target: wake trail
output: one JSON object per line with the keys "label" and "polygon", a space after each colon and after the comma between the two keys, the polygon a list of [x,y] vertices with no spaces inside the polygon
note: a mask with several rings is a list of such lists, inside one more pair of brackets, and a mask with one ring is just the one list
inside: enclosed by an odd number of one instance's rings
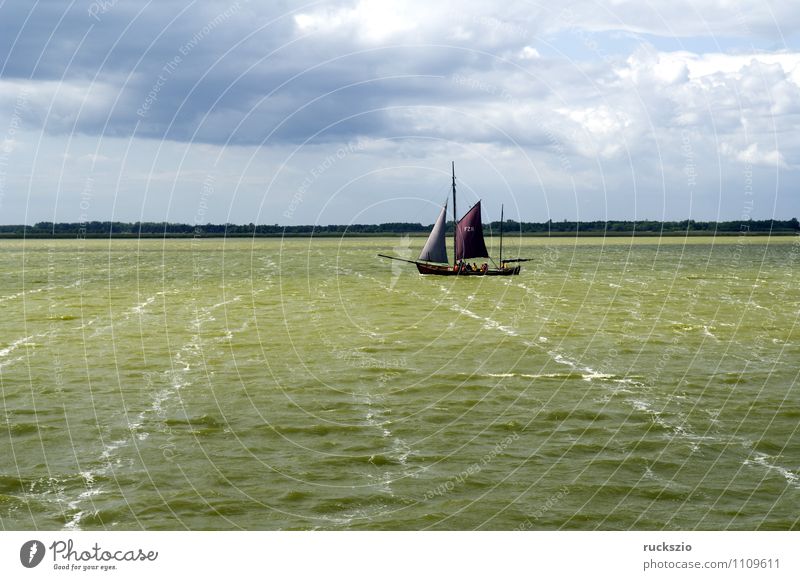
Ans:
{"label": "wake trail", "polygon": [[[450,288],[440,283],[442,294],[440,304],[448,305],[451,310],[482,323],[483,329],[500,333],[513,340],[521,340],[525,346],[543,353],[555,363],[563,366],[573,373],[580,373],[583,380],[606,390],[610,396],[623,395],[622,401],[629,409],[632,414],[645,415],[649,420],[663,428],[671,438],[685,443],[694,453],[704,445],[716,444],[722,441],[734,442],[742,458],[742,464],[781,476],[792,489],[800,489],[800,477],[797,472],[778,464],[771,456],[753,451],[751,442],[737,435],[726,438],[722,435],[709,433],[710,428],[701,434],[690,428],[687,413],[679,411],[670,413],[671,417],[665,415],[664,405],[656,402],[648,393],[652,393],[652,388],[643,382],[632,378],[603,372],[559,349],[549,348],[547,338],[541,336],[534,340],[526,339],[514,328],[490,317],[479,314],[460,304],[454,302]],[[400,291],[393,287],[388,287],[373,277],[356,272],[360,277],[369,279],[391,293]],[[711,340],[717,339],[706,326],[703,333]],[[509,373],[502,373],[533,379],[540,376]],[[421,299],[428,300],[412,290],[406,293]],[[527,293],[530,289],[523,284],[519,284]]]}
{"label": "wake trail", "polygon": [[[383,455],[392,461],[398,468],[399,474],[388,470],[382,471],[377,487],[392,497],[396,497],[390,485],[396,480],[408,477],[416,477],[417,473],[411,469],[408,463],[408,459],[414,452],[412,447],[403,439],[395,435],[390,428],[392,421],[386,418],[391,415],[391,409],[385,406],[385,396],[366,391],[352,394],[357,406],[362,407],[361,412],[365,425],[372,427],[380,433],[381,438],[385,443],[382,452],[377,452],[372,455],[369,460],[374,466],[374,461],[378,455]],[[387,285],[375,278],[358,271],[343,267],[339,267],[338,272],[369,280],[388,292],[399,292],[393,286]],[[379,336],[375,333],[363,330],[362,334],[371,340]]]}
{"label": "wake trail", "polygon": [[[205,324],[214,320],[214,312],[225,306],[239,301],[250,294],[237,294],[231,298],[197,310],[187,328],[192,332],[190,339],[179,348],[172,358],[170,368],[165,373],[169,384],[162,389],[156,391],[151,395],[148,407],[138,413],[133,420],[127,419],[127,436],[102,442],[102,448],[95,462],[100,466],[81,472],[85,485],[85,490],[66,502],[69,510],[73,512],[71,518],[64,527],[65,530],[79,530],[83,520],[89,511],[88,502],[94,507],[94,498],[107,492],[95,483],[99,477],[110,475],[114,477],[114,469],[134,462],[130,457],[126,462],[120,456],[120,452],[132,445],[136,446],[150,437],[151,433],[143,428],[146,422],[154,417],[160,422],[168,417],[167,405],[172,401],[180,398],[180,390],[192,384],[189,376],[195,367],[200,366],[203,358],[204,341],[199,334]],[[124,311],[119,323],[113,323],[115,327],[144,315],[156,302],[157,298],[166,294],[177,293],[179,289],[158,292]],[[105,330],[101,327],[93,336]],[[243,324],[242,329],[246,328],[248,324]],[[126,409],[126,416],[130,416]]]}
{"label": "wake trail", "polygon": [[[562,352],[547,348],[537,342],[523,339],[523,344],[546,354],[554,362],[582,375],[583,380],[602,386],[614,396],[624,391],[635,395],[624,399],[627,406],[634,412],[647,415],[651,421],[668,431],[676,438],[684,441],[693,452],[698,451],[703,443],[717,442],[720,438],[707,434],[698,434],[688,427],[688,416],[684,413],[677,413],[674,420],[667,419],[650,398],[643,396],[649,389],[645,384],[634,379],[604,373]],[[795,489],[800,489],[800,477],[792,470],[771,461],[771,457],[765,454],[755,453],[750,442],[739,436],[733,438],[739,448],[747,454],[742,464],[758,467],[780,475],[786,480],[787,484]],[[457,304],[451,304],[451,309],[483,323],[483,329],[497,331],[512,339],[519,338],[519,334],[513,329],[491,318],[483,316]],[[440,285],[446,296],[450,294],[449,289]],[[524,378],[539,378],[537,375]]]}

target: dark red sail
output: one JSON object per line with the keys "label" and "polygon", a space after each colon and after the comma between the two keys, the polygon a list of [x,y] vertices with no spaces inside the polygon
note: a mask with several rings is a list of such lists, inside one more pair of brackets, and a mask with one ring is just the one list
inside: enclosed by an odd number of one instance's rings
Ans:
{"label": "dark red sail", "polygon": [[489,257],[487,249],[485,245],[482,227],[481,216],[480,201],[468,211],[458,223],[456,250],[456,260],[465,260],[480,257]]}

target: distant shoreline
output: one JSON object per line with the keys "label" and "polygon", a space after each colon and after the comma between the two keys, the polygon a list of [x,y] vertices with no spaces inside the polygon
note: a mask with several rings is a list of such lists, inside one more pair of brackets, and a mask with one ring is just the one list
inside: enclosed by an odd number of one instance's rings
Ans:
{"label": "distant shoreline", "polygon": [[[404,235],[425,237],[434,226],[408,222],[392,222],[377,224],[299,225],[282,226],[278,224],[194,224],[159,222],[88,221],[84,222],[39,222],[34,225],[0,225],[0,239],[131,239],[150,238],[154,239],[175,238],[187,239],[202,238],[251,238],[372,237]],[[681,221],[659,221],[653,220],[623,221],[617,220],[521,222],[506,219],[502,224],[506,236],[540,237],[671,237],[765,235],[782,236],[800,234],[800,223],[795,217],[787,220],[770,219],[766,220],[710,221],[685,220]],[[499,221],[482,224],[485,234],[496,237],[502,226]],[[446,235],[453,236],[453,221],[446,223]]]}
{"label": "distant shoreline", "polygon": [[[78,235],[74,234],[8,234],[0,233],[0,240],[43,239],[101,239],[122,240],[145,239],[249,239],[260,238],[267,239],[294,238],[298,239],[323,238],[369,238],[394,237],[400,235],[406,235],[417,238],[425,238],[428,233],[414,232],[387,232],[375,233],[353,232],[310,232],[302,233],[226,234],[222,233],[192,234],[171,233],[161,234],[147,233],[137,234],[123,233]],[[782,230],[770,232],[766,231],[741,232],[719,231],[715,232],[701,231],[678,232],[674,231],[663,232],[641,231],[620,231],[598,232],[594,231],[562,232],[506,232],[504,237],[539,238],[616,238],[635,237],[639,238],[720,237],[744,236],[749,237],[776,237],[799,236],[799,232]]]}

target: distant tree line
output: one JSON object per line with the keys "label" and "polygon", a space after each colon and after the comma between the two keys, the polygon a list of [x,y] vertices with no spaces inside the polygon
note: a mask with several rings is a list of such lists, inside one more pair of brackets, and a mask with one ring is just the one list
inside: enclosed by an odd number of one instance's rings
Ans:
{"label": "distant tree line", "polygon": [[141,236],[156,237],[196,237],[251,236],[309,235],[314,234],[376,234],[425,232],[431,227],[416,223],[353,224],[349,225],[303,225],[293,226],[242,224],[203,224],[193,225],[181,223],[155,222],[128,222],[93,221],[84,223],[64,222],[39,222],[32,226],[24,225],[0,225],[0,237],[40,237],[44,236],[75,237],[136,237]]}
{"label": "distant tree line", "polygon": [[[324,236],[400,234],[425,234],[433,226],[416,223],[394,222],[371,224],[329,225],[323,226],[307,225],[289,226],[256,224],[210,224],[196,225],[162,222],[126,222],[92,221],[88,222],[39,222],[34,225],[0,225],[0,237],[10,238],[17,237],[192,237],[297,236],[319,235]],[[786,220],[702,221],[689,220],[677,221],[600,221],[578,222],[573,221],[521,222],[506,220],[502,225],[507,234],[551,235],[627,235],[635,234],[696,235],[729,235],[747,233],[800,234],[800,224],[796,218]],[[499,232],[499,221],[483,224],[487,232]],[[453,221],[447,224],[448,232],[453,233]]]}
{"label": "distant tree line", "polygon": [[[503,223],[504,230],[531,233],[570,232],[599,234],[621,232],[683,233],[691,232],[712,234],[716,232],[735,233],[746,232],[771,233],[787,233],[800,232],[800,224],[796,218],[788,220],[760,220],[726,221],[721,222],[688,220],[676,221],[656,221],[652,220],[636,221],[599,221],[577,222],[564,220],[559,222],[550,220],[542,223],[507,220]],[[493,222],[489,225],[493,228],[499,228],[499,222]]]}

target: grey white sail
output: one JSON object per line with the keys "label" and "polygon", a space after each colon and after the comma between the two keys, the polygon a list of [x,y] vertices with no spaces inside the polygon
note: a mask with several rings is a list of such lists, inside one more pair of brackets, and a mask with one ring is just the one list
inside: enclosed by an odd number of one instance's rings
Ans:
{"label": "grey white sail", "polygon": [[418,259],[424,261],[440,263],[449,263],[447,255],[445,236],[447,204],[445,204],[441,211],[437,220]]}

